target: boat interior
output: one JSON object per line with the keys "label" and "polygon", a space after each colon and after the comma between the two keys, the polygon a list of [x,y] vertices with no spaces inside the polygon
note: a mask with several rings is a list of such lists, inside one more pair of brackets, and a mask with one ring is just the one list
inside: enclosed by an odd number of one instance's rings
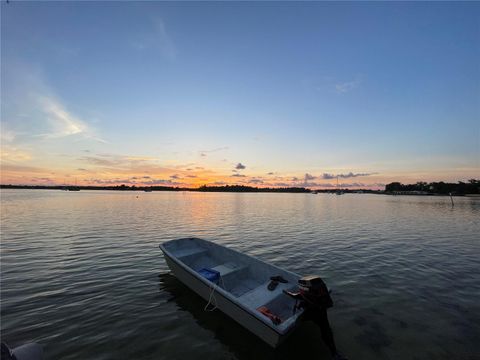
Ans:
{"label": "boat interior", "polygon": [[[212,270],[219,273],[219,278],[212,282],[212,286],[220,287],[229,293],[231,297],[253,311],[259,311],[259,308],[264,307],[268,309],[270,313],[280,318],[281,322],[277,326],[281,328],[287,326],[299,314],[294,312],[295,300],[282,292],[283,290],[296,291],[298,277],[291,273],[244,254],[229,249],[204,240],[193,238],[185,238],[164,243],[164,248],[180,261],[201,275],[204,269]],[[279,282],[273,290],[268,289],[272,276],[280,276],[288,282]]]}

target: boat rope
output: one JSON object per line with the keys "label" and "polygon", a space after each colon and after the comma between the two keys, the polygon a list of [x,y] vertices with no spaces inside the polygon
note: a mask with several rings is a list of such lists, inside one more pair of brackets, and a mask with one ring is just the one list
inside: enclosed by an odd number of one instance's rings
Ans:
{"label": "boat rope", "polygon": [[[225,285],[223,281],[223,279],[220,275],[219,280],[219,281],[212,286],[210,286],[211,290],[210,292],[209,299],[205,307],[204,306],[204,311],[208,311],[211,312],[217,309],[217,301],[214,294],[215,291],[221,282],[223,288],[225,288]],[[210,304],[214,305],[213,308],[209,308]]]}

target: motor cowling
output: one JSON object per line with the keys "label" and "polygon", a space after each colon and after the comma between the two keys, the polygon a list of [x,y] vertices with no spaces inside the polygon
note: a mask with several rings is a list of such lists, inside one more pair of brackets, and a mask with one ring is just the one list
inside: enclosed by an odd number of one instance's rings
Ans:
{"label": "motor cowling", "polygon": [[298,285],[303,298],[306,302],[305,306],[312,305],[318,307],[325,308],[329,308],[333,306],[333,302],[330,296],[330,294],[326,285],[319,275],[309,275],[302,278],[298,280]]}

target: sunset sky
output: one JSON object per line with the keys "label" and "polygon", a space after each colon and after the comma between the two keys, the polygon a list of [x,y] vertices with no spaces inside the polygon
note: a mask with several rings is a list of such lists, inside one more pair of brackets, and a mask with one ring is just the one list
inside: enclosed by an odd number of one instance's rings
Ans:
{"label": "sunset sky", "polygon": [[480,2],[331,3],[247,2],[208,3],[128,2],[19,2],[1,2],[1,184],[62,184],[95,185],[111,184],[187,186],[234,184],[258,186],[302,186],[321,188],[336,187],[337,175],[341,187],[383,188],[388,182],[447,181],[457,182],[480,177]]}

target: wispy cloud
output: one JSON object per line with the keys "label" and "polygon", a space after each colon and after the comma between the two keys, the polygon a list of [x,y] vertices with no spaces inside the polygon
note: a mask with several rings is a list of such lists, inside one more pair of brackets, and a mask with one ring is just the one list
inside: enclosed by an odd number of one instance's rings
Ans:
{"label": "wispy cloud", "polygon": [[84,156],[77,159],[81,161],[100,168],[100,169],[107,170],[114,172],[156,172],[167,173],[175,171],[174,169],[164,167],[158,164],[158,159],[146,156],[134,156],[110,154],[98,154],[90,156]]}
{"label": "wispy cloud", "polygon": [[337,83],[336,82],[335,87],[334,89],[337,94],[343,94],[353,90],[354,89],[360,86],[362,82],[362,77],[358,76],[353,79],[355,80],[345,82]]}
{"label": "wispy cloud", "polygon": [[118,185],[125,184],[141,186],[146,185],[154,185],[171,186],[175,186],[183,184],[169,179],[159,179],[151,178],[147,180],[142,180],[137,177],[120,178],[116,178],[105,179],[101,178],[93,178],[86,180],[90,183],[100,185]]}
{"label": "wispy cloud", "polygon": [[218,152],[226,150],[227,150],[230,148],[227,146],[223,147],[220,147],[209,150],[203,150],[199,151],[200,155],[200,156],[205,157],[207,156],[207,154]]}
{"label": "wispy cloud", "polygon": [[235,167],[235,169],[240,170],[242,170],[246,168],[246,166],[241,163],[238,163]]}
{"label": "wispy cloud", "polygon": [[6,129],[5,124],[2,124],[0,134],[0,143],[1,147],[0,156],[0,162],[20,162],[32,159],[31,152],[23,147],[15,144],[15,140],[17,136],[17,133],[11,130]]}
{"label": "wispy cloud", "polygon": [[363,177],[377,174],[379,174],[375,172],[369,173],[356,173],[350,172],[346,174],[331,174],[325,173],[322,175],[322,179],[326,179],[326,180],[338,178],[342,178],[344,179],[346,178]]}
{"label": "wispy cloud", "polygon": [[157,33],[158,37],[158,43],[161,51],[164,56],[173,61],[176,57],[176,50],[172,40],[167,31],[166,25],[162,18],[158,17],[153,20],[153,26]]}
{"label": "wispy cloud", "polygon": [[8,143],[13,142],[15,139],[17,135],[14,131],[6,129],[2,126],[0,133],[0,141],[3,143],[7,142]]}
{"label": "wispy cloud", "polygon": [[15,146],[12,146],[8,144],[2,144],[1,149],[0,156],[0,160],[2,163],[7,162],[11,162],[11,163],[27,161],[32,159],[32,156],[30,152],[26,151]]}
{"label": "wispy cloud", "polygon": [[79,134],[91,137],[89,134],[89,129],[86,123],[68,112],[64,106],[57,100],[52,97],[46,96],[38,96],[37,99],[39,105],[51,127],[51,132],[39,135],[46,138],[56,138]]}
{"label": "wispy cloud", "polygon": [[161,17],[157,16],[150,19],[148,31],[141,34],[137,34],[135,38],[129,42],[136,49],[140,51],[151,49],[158,49],[163,57],[171,61],[175,60],[177,55],[176,47],[167,29],[165,21]]}
{"label": "wispy cloud", "polygon": [[[2,120],[10,129],[5,135],[9,141],[24,142],[40,138],[45,139],[53,139],[71,136],[105,142],[97,134],[94,128],[86,121],[77,115],[73,114],[51,88],[41,69],[31,64],[19,61],[9,64],[9,71],[5,77],[5,87],[10,90],[1,98],[7,111],[2,112]],[[2,124],[2,131],[5,125]]]}
{"label": "wispy cloud", "polygon": [[51,98],[45,97],[39,99],[43,109],[48,116],[48,120],[52,121],[52,124],[56,131],[56,133],[51,135],[61,136],[65,136],[83,133],[86,131],[87,127],[85,123],[79,119],[76,118],[71,114],[58,102]]}
{"label": "wispy cloud", "polygon": [[50,173],[51,171],[50,169],[32,166],[28,166],[12,164],[2,164],[2,174],[3,172],[22,173],[28,173],[41,174]]}

